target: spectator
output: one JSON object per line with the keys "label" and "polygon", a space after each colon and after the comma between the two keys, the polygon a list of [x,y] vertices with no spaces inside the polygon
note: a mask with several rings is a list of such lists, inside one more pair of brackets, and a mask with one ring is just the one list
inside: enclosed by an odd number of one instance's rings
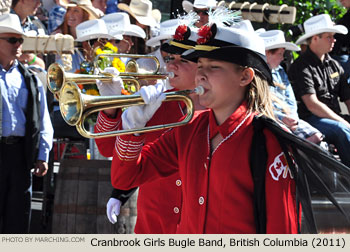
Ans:
{"label": "spectator", "polygon": [[46,102],[46,97],[43,85],[38,78],[27,70],[17,59],[21,53],[21,45],[24,33],[17,15],[11,14],[4,14],[0,16],[0,88],[1,94],[0,109],[1,114],[0,133],[1,138],[0,157],[0,233],[28,233],[30,224],[32,181],[32,173],[37,176],[41,177],[47,173],[49,153],[52,146],[53,136],[53,131]]}
{"label": "spectator", "polygon": [[271,69],[275,86],[270,88],[273,94],[273,103],[275,116],[296,135],[306,139],[318,145],[322,140],[322,133],[303,120],[300,120],[297,111],[297,104],[292,87],[288,79],[288,77],[284,69],[280,64],[283,61],[285,50],[296,51],[300,51],[300,48],[294,44],[286,41],[283,32],[279,30],[271,30],[258,34],[264,39],[267,61],[268,64]]}
{"label": "spectator", "polygon": [[91,1],[93,6],[97,9],[98,9],[104,14],[105,14],[107,7],[107,0],[93,0]]}
{"label": "spectator", "polygon": [[[43,35],[48,34],[45,27],[35,15],[37,11],[41,4],[40,0],[13,0],[11,7],[11,13],[18,15],[20,19],[21,25],[25,34],[30,36]],[[31,53],[21,54],[21,56],[18,60],[25,64],[40,66],[40,68],[45,69],[45,64],[43,60],[35,54]]]}
{"label": "spectator", "polygon": [[59,33],[72,35],[75,39],[76,37],[76,31],[75,29],[77,25],[85,21],[93,19],[97,19],[101,17],[102,15],[101,11],[100,11],[94,7],[92,5],[90,0],[71,0],[67,6],[67,12],[63,23],[62,24],[54,33]]}
{"label": "spectator", "polygon": [[66,6],[68,3],[68,1],[66,0],[54,0],[55,4],[51,9],[49,12],[48,23],[48,33],[50,34],[58,28],[64,22],[64,18],[66,13]]}
{"label": "spectator", "polygon": [[190,2],[185,0],[185,1],[182,2],[183,9],[188,13],[191,11],[193,11],[198,14],[200,18],[196,24],[197,27],[200,27],[208,23],[209,19],[208,21],[209,15],[208,17],[209,11],[209,10],[214,9],[217,5],[217,1],[215,0],[195,0],[193,4]]}
{"label": "spectator", "polygon": [[[330,54],[335,59],[340,63],[344,70],[346,74],[350,75],[350,33],[344,34],[338,33],[334,35],[335,41],[334,47]],[[349,12],[350,4],[350,0],[341,0],[339,1],[347,10],[346,14],[337,22],[337,24],[342,25],[344,25],[349,31],[350,27],[350,10]]]}
{"label": "spectator", "polygon": [[107,2],[107,6],[105,14],[109,14],[117,12],[119,12],[119,10],[117,6],[118,4],[118,0],[108,0]]}
{"label": "spectator", "polygon": [[346,76],[343,69],[337,61],[330,57],[329,53],[332,49],[335,41],[334,36],[335,33],[347,34],[347,28],[342,25],[334,25],[329,15],[325,14],[321,14],[310,18],[304,22],[305,34],[300,37],[295,43],[299,43],[306,40],[308,44],[308,48],[291,66],[288,75],[296,96],[298,103],[298,113],[301,119],[305,120],[320,131],[325,137],[326,142],[334,144],[337,149],[341,160],[345,165],[350,166],[350,157],[348,154],[350,147],[350,132],[349,115],[342,115],[338,98],[346,104],[348,111],[350,111],[350,87]]}

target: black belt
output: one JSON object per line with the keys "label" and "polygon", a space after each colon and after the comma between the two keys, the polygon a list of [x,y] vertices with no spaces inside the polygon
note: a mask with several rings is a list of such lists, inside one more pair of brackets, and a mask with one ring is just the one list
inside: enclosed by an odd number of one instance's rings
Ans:
{"label": "black belt", "polygon": [[22,141],[23,139],[24,141],[24,137],[18,136],[10,136],[6,137],[1,137],[1,143],[8,144],[16,144]]}

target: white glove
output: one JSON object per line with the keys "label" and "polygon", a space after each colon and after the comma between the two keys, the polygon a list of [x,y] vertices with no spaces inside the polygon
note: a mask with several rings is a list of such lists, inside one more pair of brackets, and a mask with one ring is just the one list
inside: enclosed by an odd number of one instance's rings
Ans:
{"label": "white glove", "polygon": [[119,72],[116,68],[112,67],[106,67],[102,73],[108,73],[114,75],[114,76],[111,83],[103,83],[102,81],[98,80],[96,80],[96,84],[100,94],[102,96],[120,95],[123,88],[123,82],[121,78],[119,76]]}
{"label": "white glove", "polygon": [[117,217],[120,213],[121,201],[117,199],[113,198],[110,198],[107,204],[106,209],[107,216],[109,220],[112,224],[115,224],[117,221]]}
{"label": "white glove", "polygon": [[138,129],[144,127],[148,121],[152,118],[154,114],[160,106],[162,102],[166,97],[163,92],[165,88],[162,83],[158,83],[155,85],[143,86],[138,93],[140,94],[146,104],[145,105],[133,106],[128,108],[123,112],[122,117],[122,123],[123,129]]}

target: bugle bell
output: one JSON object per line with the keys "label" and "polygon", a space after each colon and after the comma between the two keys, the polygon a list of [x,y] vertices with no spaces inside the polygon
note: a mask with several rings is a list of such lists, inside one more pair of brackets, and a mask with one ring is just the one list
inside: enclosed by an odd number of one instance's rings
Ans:
{"label": "bugle bell", "polygon": [[[95,84],[97,80],[108,83],[112,81],[114,75],[107,73],[97,75],[81,74],[70,73],[65,72],[63,67],[59,63],[54,63],[49,66],[47,73],[47,81],[49,90],[53,93],[59,93],[64,83],[71,81],[81,85],[88,84]],[[133,85],[136,87],[136,91],[140,89],[140,83],[135,77],[131,76],[121,76],[122,80],[127,82],[128,85]]]}
{"label": "bugle bell", "polygon": [[[125,66],[126,71],[121,73],[120,72],[120,76],[126,76],[124,77],[132,76],[138,79],[151,79],[155,80],[156,79],[160,79],[173,78],[174,74],[171,72],[165,73],[161,73],[159,72],[160,68],[160,64],[158,59],[156,56],[152,55],[125,54],[121,54],[116,53],[112,54],[98,54],[95,58],[93,62],[94,62],[94,67],[100,71],[102,70],[98,67],[97,61],[98,63],[99,58],[103,57],[116,58],[128,58],[129,60],[126,64],[126,68]],[[152,71],[146,71],[140,68],[139,64],[137,63],[137,59],[150,59],[154,61],[156,65],[156,68]]]}
{"label": "bugle bell", "polygon": [[193,103],[191,99],[188,95],[195,92],[199,94],[203,89],[177,91],[165,93],[166,97],[165,101],[183,101],[187,108],[187,113],[183,121],[161,125],[150,126],[139,129],[120,130],[116,131],[96,133],[92,133],[85,129],[84,124],[87,117],[93,113],[108,109],[117,108],[124,108],[132,106],[145,104],[141,96],[135,94],[124,96],[125,95],[105,96],[95,96],[83,94],[75,82],[66,82],[61,90],[59,104],[61,113],[64,120],[71,126],[76,126],[77,130],[83,137],[90,138],[101,138],[129,134],[144,133],[164,129],[180,126],[188,123],[192,119],[194,111]]}

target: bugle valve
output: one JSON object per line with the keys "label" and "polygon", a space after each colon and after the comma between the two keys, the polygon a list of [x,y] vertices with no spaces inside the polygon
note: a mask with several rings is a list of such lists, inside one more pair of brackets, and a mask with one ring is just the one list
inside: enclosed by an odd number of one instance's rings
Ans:
{"label": "bugle valve", "polygon": [[164,129],[180,126],[188,123],[193,118],[194,109],[192,100],[188,95],[192,93],[196,93],[198,94],[203,93],[203,88],[199,87],[194,90],[186,90],[170,92],[165,93],[165,101],[183,101],[187,108],[187,113],[183,121],[160,125],[149,126],[139,129],[133,129],[96,133],[89,132],[84,125],[86,118],[93,113],[108,109],[117,108],[124,108],[132,106],[141,105],[145,104],[141,96],[137,94],[128,95],[126,96],[122,95],[108,96],[94,96],[82,94],[76,83],[72,82],[66,82],[61,90],[59,104],[61,113],[64,120],[71,126],[76,126],[77,130],[83,137],[90,138],[98,138],[115,136],[129,134],[144,133]]}

